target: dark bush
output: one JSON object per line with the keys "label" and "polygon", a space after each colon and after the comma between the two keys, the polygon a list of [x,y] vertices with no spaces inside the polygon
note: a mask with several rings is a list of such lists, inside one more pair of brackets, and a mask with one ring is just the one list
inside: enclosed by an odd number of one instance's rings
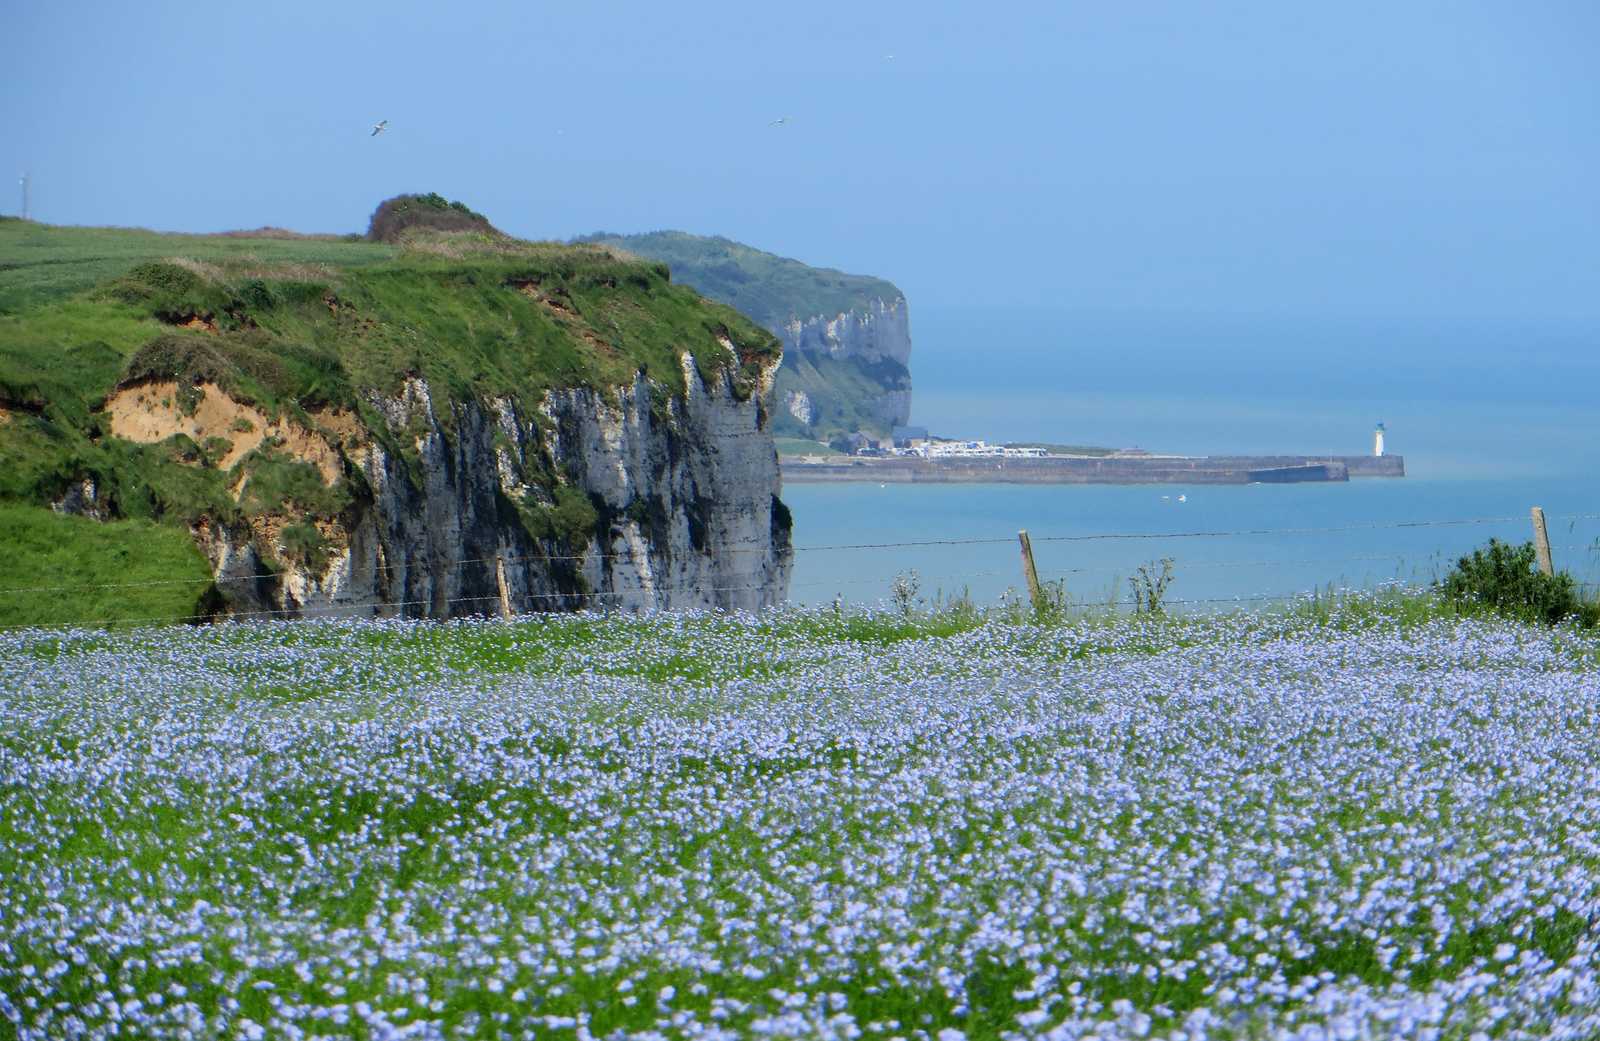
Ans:
{"label": "dark bush", "polygon": [[240,285],[238,297],[246,306],[255,311],[270,311],[278,305],[277,297],[264,280],[252,277]]}
{"label": "dark bush", "polygon": [[155,261],[138,265],[110,285],[112,295],[126,303],[141,307],[162,321],[173,323],[181,322],[193,317],[213,318],[239,308],[241,304],[226,287],[213,283],[180,265],[162,261]]}
{"label": "dark bush", "polygon": [[136,350],[124,369],[122,382],[169,379],[181,382],[213,382],[231,390],[240,372],[219,341],[208,337],[180,334],[169,334],[158,337]]}
{"label": "dark bush", "polygon": [[112,284],[113,294],[129,303],[135,303],[186,297],[198,293],[205,283],[192,271],[179,265],[161,261],[153,261],[137,265]]}
{"label": "dark bush", "polygon": [[1552,625],[1573,617],[1588,628],[1600,623],[1600,606],[1582,599],[1570,574],[1545,575],[1537,569],[1535,548],[1531,542],[1515,547],[1492,538],[1487,546],[1461,558],[1440,586],[1445,599],[1459,607],[1487,608],[1497,613],[1532,623]]}
{"label": "dark bush", "polygon": [[793,529],[792,513],[784,502],[774,495],[771,499],[770,528],[771,534],[775,543],[781,543],[787,541]]}
{"label": "dark bush", "polygon": [[458,201],[450,201],[434,192],[423,195],[402,195],[386,200],[380,204],[370,220],[367,236],[369,240],[390,243],[399,242],[406,231],[414,228],[447,232],[476,232],[494,236],[502,235],[486,218]]}

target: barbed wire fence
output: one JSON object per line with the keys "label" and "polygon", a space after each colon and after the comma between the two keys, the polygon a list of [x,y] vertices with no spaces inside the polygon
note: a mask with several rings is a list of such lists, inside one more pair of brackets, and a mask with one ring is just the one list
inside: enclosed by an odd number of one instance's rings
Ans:
{"label": "barbed wire fence", "polygon": [[[1025,581],[1032,566],[1031,544],[1068,546],[1089,543],[1180,543],[1190,540],[1286,538],[1325,535],[1526,523],[1526,517],[1500,516],[1297,527],[1181,530],[1158,532],[1106,532],[1054,535],[988,536],[794,546],[796,555],[907,550],[967,550],[1020,544],[1027,563],[1016,569],[997,568],[917,575],[917,581],[948,583],[952,596],[957,594],[955,583],[1010,575]],[[468,596],[385,599],[349,599],[289,608],[217,611],[187,615],[127,615],[66,620],[58,623],[3,625],[0,631],[58,627],[88,628],[206,622],[218,620],[262,620],[329,617],[381,617],[414,613],[428,617],[447,616],[508,614],[504,586],[494,593]],[[632,553],[493,555],[433,563],[429,568],[414,563],[375,562],[367,570],[390,574],[421,570],[433,581],[452,570],[529,563],[568,564],[637,559]],[[1398,552],[1321,557],[1191,561],[1184,564],[1184,570],[1303,568],[1361,563],[1402,562],[1416,555]],[[626,594],[648,594],[648,589],[516,592],[515,600],[556,610],[619,610]],[[0,604],[5,598],[203,584],[193,577],[130,582],[61,583],[0,587]],[[1302,600],[1319,592],[1316,588],[1290,592],[1161,599],[1163,606],[1246,605]],[[838,590],[848,587],[876,586],[882,593],[890,578],[879,574],[846,578],[808,579],[790,583],[790,588]],[[1052,568],[1042,581],[1060,583],[1070,576],[1105,574],[1126,576],[1131,569],[1121,563]],[[1544,556],[1586,554],[1600,561],[1600,538],[1588,543],[1544,544]],[[217,588],[280,579],[279,571],[216,575],[211,581]],[[768,582],[695,588],[695,595],[760,592],[769,588]],[[1580,522],[1600,520],[1600,512],[1552,515],[1549,521],[1568,522],[1570,531]],[[768,553],[766,546],[722,549],[723,554]],[[1542,510],[1534,526],[1535,540],[1543,538]],[[1130,606],[1133,599],[1112,597],[1110,606]],[[1600,582],[1578,582],[1583,590],[1600,590]],[[1037,606],[1041,593],[1036,586],[1029,593]]]}

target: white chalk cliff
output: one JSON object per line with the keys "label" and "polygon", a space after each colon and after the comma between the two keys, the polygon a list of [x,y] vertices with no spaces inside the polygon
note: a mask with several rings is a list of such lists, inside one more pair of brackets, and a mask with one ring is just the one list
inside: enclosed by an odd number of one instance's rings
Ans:
{"label": "white chalk cliff", "polygon": [[833,314],[790,319],[773,330],[784,343],[784,360],[776,385],[787,406],[787,415],[779,415],[778,432],[814,437],[858,430],[886,436],[893,426],[908,424],[911,410],[910,339],[908,307],[903,296],[892,299],[874,298],[861,307]]}
{"label": "white chalk cliff", "polygon": [[[772,369],[765,372],[757,392],[741,398],[727,372],[704,381],[688,355],[682,356],[687,393],[665,397],[641,374],[631,386],[606,390],[571,388],[548,391],[534,409],[525,412],[512,401],[443,401],[419,378],[410,378],[396,396],[367,398],[387,426],[384,438],[362,429],[335,440],[356,499],[338,521],[318,524],[329,550],[317,560],[298,559],[274,545],[282,528],[270,518],[202,526],[195,531],[233,613],[440,617],[548,610],[760,609],[785,599],[792,562],[788,512],[778,499],[779,473],[763,398],[770,390]],[[522,517],[554,506],[547,475],[586,498],[594,523],[585,532],[539,536]],[[394,450],[397,438],[415,452]]]}

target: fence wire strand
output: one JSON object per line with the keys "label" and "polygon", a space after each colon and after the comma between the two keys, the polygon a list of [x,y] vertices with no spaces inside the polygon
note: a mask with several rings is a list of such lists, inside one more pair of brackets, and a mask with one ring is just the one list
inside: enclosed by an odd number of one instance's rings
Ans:
{"label": "fence wire strand", "polygon": [[[1152,532],[1113,532],[1030,536],[1035,544],[1065,544],[1121,540],[1140,541],[1292,536],[1528,522],[1525,516],[1404,521],[1308,527]],[[254,610],[182,616],[124,616],[46,625],[83,627],[129,624],[204,622],[220,617],[229,619],[298,618],[325,616],[372,616],[413,607],[439,608],[471,603],[499,603],[503,598],[498,593],[483,596],[333,602],[320,606]],[[377,574],[414,571],[431,580],[475,565],[637,560],[634,553],[593,553],[565,555],[524,554],[484,556],[430,564],[375,562],[362,568]],[[227,585],[280,578],[278,571],[200,579],[164,579],[117,583],[75,583],[0,588],[0,596],[182,585]],[[1197,561],[1184,564],[1185,569],[1212,569],[1297,567],[1364,562],[1404,562],[1408,553],[1381,553],[1328,558]],[[978,537],[793,547],[795,553],[1016,545],[1014,537]],[[654,595],[654,590],[643,586],[597,592],[508,593],[517,602],[585,603],[603,607],[619,607],[630,594]],[[1165,604],[1182,605],[1289,601],[1316,595],[1314,590],[1297,593],[1166,599]],[[791,583],[791,588],[824,588],[884,584],[885,576],[860,576],[842,579],[809,579]],[[1009,574],[1008,570],[986,570],[916,577],[923,583],[952,583]],[[1126,566],[1098,565],[1053,570],[1057,576],[1128,572]],[[764,584],[715,586],[690,591],[696,595],[759,591],[770,588]],[[1599,539],[1589,543],[1559,545],[1557,551],[1600,554]],[[1600,520],[1600,513],[1552,514],[1547,520],[1571,522]],[[771,551],[768,547],[736,546],[720,552],[729,554]],[[0,631],[47,627],[29,624],[0,626]],[[1579,589],[1600,589],[1600,583],[1579,582]],[[1132,602],[1114,598],[1111,602],[1126,604]]]}
{"label": "fence wire strand", "polygon": [[[1066,543],[1123,540],[1177,540],[1236,537],[1269,537],[1524,522],[1527,517],[1489,517],[1482,518],[1389,522],[1342,526],[1136,533],[1130,532],[1107,532],[1072,535],[1030,535],[1034,543]],[[438,562],[373,562],[362,567],[383,575],[415,570],[429,576],[477,565],[501,564],[595,562],[638,559],[634,553],[595,553],[591,554],[539,554],[493,555]],[[265,581],[280,577],[279,572],[259,572],[240,575],[223,575],[210,579],[165,579],[126,583],[78,583],[0,588],[0,595],[24,594],[171,585]],[[1015,537],[982,537],[793,547],[796,554],[822,552],[963,546],[1016,545]],[[767,547],[735,546],[719,551],[719,555],[771,552]],[[1195,564],[1187,566],[1274,566],[1278,561],[1265,560],[1213,565]],[[1598,520],[1600,514],[1549,515],[1548,520]],[[1561,546],[1562,550],[1600,551],[1600,540],[1593,544]],[[1383,554],[1371,559],[1392,559],[1405,554]],[[1326,562],[1363,559],[1354,557]]]}

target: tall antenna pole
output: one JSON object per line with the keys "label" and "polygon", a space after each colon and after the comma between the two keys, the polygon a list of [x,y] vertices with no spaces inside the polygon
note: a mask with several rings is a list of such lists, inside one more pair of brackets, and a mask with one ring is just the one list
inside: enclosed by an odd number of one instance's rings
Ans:
{"label": "tall antenna pole", "polygon": [[21,214],[22,219],[26,220],[30,219],[30,177],[27,172],[23,172],[20,177],[22,205]]}

